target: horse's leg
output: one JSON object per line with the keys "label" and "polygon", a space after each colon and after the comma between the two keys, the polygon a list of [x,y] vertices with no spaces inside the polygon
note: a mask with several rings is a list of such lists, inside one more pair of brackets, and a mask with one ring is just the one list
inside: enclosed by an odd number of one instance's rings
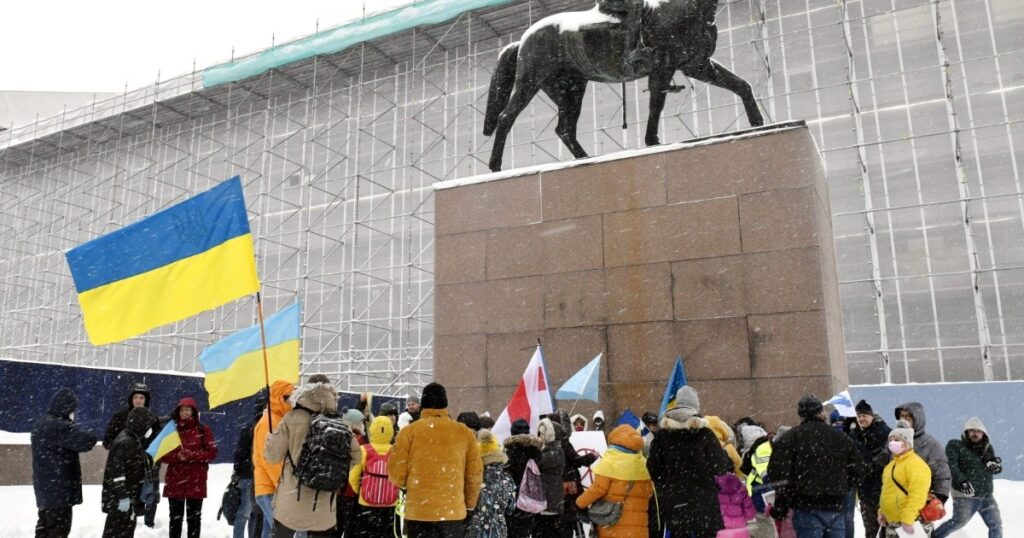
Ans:
{"label": "horse's leg", "polygon": [[505,142],[515,120],[540,89],[540,84],[531,77],[518,77],[508,103],[505,108],[499,116],[498,123],[494,137],[491,157],[489,163],[489,168],[495,172],[500,171],[501,167]]}
{"label": "horse's leg", "polygon": [[649,117],[646,130],[645,139],[645,145],[650,146],[661,144],[658,136],[660,119],[666,102],[668,89],[676,68],[670,67],[660,66],[648,76],[648,89],[650,93],[649,108]]}
{"label": "horse's leg", "polygon": [[585,79],[575,77],[569,80],[560,81],[557,86],[552,87],[551,85],[544,87],[544,91],[555,103],[558,109],[558,121],[555,131],[558,136],[575,158],[583,158],[588,155],[579,143],[576,137],[577,124],[582,107],[582,102],[587,83]]}
{"label": "horse's leg", "polygon": [[741,98],[750,126],[763,126],[764,121],[757,102],[753,94],[751,86],[748,82],[733,73],[713,59],[696,69],[684,69],[684,73],[694,78],[715,86],[730,90]]}

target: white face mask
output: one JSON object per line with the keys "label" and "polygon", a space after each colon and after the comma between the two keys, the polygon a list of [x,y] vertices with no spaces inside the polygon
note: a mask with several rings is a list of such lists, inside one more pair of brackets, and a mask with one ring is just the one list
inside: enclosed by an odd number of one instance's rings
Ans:
{"label": "white face mask", "polygon": [[73,412],[71,412],[68,417],[70,421],[74,422],[75,418],[75,413]]}

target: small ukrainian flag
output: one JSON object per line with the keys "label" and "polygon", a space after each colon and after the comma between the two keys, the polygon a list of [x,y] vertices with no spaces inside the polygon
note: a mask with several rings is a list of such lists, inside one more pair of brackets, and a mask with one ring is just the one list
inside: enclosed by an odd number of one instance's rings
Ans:
{"label": "small ukrainian flag", "polygon": [[673,371],[667,383],[659,414],[662,415],[669,409],[675,407],[676,403],[676,392],[681,388],[687,384],[683,363],[681,357],[677,357],[677,360],[674,366]]}
{"label": "small ukrainian flag", "polygon": [[89,340],[95,345],[113,343],[142,334],[156,327],[178,321],[258,291],[260,285],[256,270],[253,242],[248,220],[240,177],[236,176],[207,191],[109,234],[99,237],[68,251],[66,256],[75,284]]}
{"label": "small ukrainian flag", "polygon": [[165,425],[165,426],[158,435],[151,443],[146,452],[153,458],[154,462],[158,461],[164,456],[175,449],[181,446],[181,441],[178,433],[176,429],[176,423],[172,420]]}
{"label": "small ukrainian flag", "polygon": [[[263,350],[259,324],[230,335],[204,350],[198,359],[207,375],[204,384],[209,396],[209,403],[212,408],[253,395],[267,384],[263,363]],[[267,349],[267,369],[269,381],[284,380],[297,383],[299,378],[300,350],[300,304],[296,302],[266,319],[264,323]]]}

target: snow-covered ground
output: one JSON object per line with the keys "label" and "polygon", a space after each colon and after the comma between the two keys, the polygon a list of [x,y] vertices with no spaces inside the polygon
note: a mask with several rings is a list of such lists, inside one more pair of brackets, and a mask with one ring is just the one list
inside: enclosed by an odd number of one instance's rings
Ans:
{"label": "snow-covered ground", "polygon": [[[32,536],[36,518],[36,508],[32,486],[9,486],[0,488],[0,504],[4,515],[0,519],[0,538],[20,538]],[[231,529],[224,520],[216,521],[216,514],[220,506],[220,497],[229,481],[232,471],[231,464],[211,465],[208,487],[209,498],[203,503],[203,538],[228,538],[232,536]],[[995,480],[996,495],[1002,512],[1004,536],[1024,536],[1024,511],[1020,510],[1024,503],[1024,481]],[[101,535],[105,516],[99,509],[100,486],[85,486],[84,491],[84,504],[75,508],[71,537],[92,538]],[[160,503],[155,529],[144,527],[140,518],[135,536],[142,538],[167,536],[167,505],[165,500]],[[954,536],[958,538],[987,538],[987,530],[979,517],[975,516],[965,528]],[[856,519],[858,537],[863,536],[859,513]],[[947,511],[951,511],[952,505],[951,501],[947,506]]]}

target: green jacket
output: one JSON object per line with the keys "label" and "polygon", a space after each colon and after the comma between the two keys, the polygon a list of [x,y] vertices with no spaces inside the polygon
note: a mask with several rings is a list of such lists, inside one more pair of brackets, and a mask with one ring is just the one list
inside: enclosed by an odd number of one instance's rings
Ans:
{"label": "green jacket", "polygon": [[986,434],[985,440],[979,450],[972,445],[967,438],[950,440],[945,448],[952,477],[953,497],[965,497],[964,493],[960,491],[960,485],[965,481],[970,482],[974,490],[974,497],[985,497],[993,495],[993,475],[986,470],[985,462],[990,461],[996,456]]}

